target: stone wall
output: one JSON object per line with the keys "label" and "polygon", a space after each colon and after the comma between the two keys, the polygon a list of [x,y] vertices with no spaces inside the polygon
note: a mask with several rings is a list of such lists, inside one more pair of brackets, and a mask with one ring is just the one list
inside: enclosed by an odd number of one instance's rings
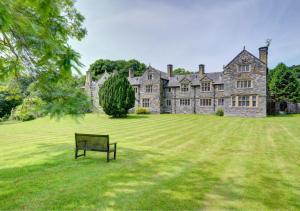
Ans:
{"label": "stone wall", "polygon": [[[224,79],[225,111],[225,115],[236,116],[241,116],[262,117],[266,116],[266,69],[267,71],[266,65],[252,55],[246,51],[242,51],[237,57],[224,68]],[[256,107],[240,107],[231,105],[231,96],[240,96],[243,95],[254,95],[258,96],[258,102]],[[237,80],[252,80],[252,88],[237,88],[236,85]],[[250,72],[238,72],[239,65],[243,65],[245,64],[250,65]]]}
{"label": "stone wall", "polygon": [[[151,69],[147,69],[141,77],[140,80],[140,106],[142,106],[142,103],[144,98],[148,98],[150,103],[150,105],[149,109],[151,113],[161,113],[161,94],[160,96],[161,90],[161,81],[160,72],[150,68]],[[146,92],[146,86],[148,85],[152,85],[152,92]],[[152,79],[150,80],[148,79],[148,75],[152,74]]]}

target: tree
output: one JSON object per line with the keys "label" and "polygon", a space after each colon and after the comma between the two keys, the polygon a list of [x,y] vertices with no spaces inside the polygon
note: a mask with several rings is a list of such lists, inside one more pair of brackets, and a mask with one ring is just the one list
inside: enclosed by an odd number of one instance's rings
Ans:
{"label": "tree", "polygon": [[50,99],[47,103],[52,102],[51,106],[47,107],[53,115],[60,114],[58,107],[74,107],[70,110],[76,111],[75,104],[68,104],[70,101],[65,98],[76,97],[71,95],[69,89],[57,90],[53,88],[59,88],[59,84],[64,84],[64,82],[72,80],[72,69],[80,73],[79,68],[82,66],[79,60],[80,55],[71,48],[68,44],[68,39],[74,39],[81,40],[86,34],[86,30],[82,26],[84,17],[74,8],[74,0],[2,0],[0,3],[0,79],[4,79],[12,75],[17,81],[22,72],[29,72],[34,76],[36,81],[43,85],[45,82],[50,87],[48,91],[60,92],[59,100],[57,94],[54,99]]}
{"label": "tree", "polygon": [[116,74],[111,76],[104,82],[104,83],[99,92],[99,103],[100,105],[103,109],[105,113],[114,117],[125,117],[127,114],[129,109],[134,107],[135,99],[135,94],[133,89],[129,82],[125,76],[121,74]]}
{"label": "tree", "polygon": [[269,81],[268,86],[270,93],[272,97],[276,102],[280,102],[281,104],[285,104],[289,102],[295,103],[300,101],[300,86],[298,81],[295,75],[295,72],[288,68],[285,64],[281,63],[274,68],[276,69],[271,70],[270,73],[268,81]]}
{"label": "tree", "polygon": [[124,60],[115,60],[117,61],[99,59],[90,65],[89,69],[91,72],[93,80],[97,80],[99,76],[100,75],[105,72],[112,73],[113,71],[117,71],[119,73],[125,75],[123,76],[128,76],[128,72],[131,68],[134,72],[135,76],[140,76],[144,73],[146,69],[146,65],[134,59],[126,61]]}
{"label": "tree", "polygon": [[193,73],[183,68],[176,68],[175,70],[174,68],[173,74],[176,75],[187,75]]}
{"label": "tree", "polygon": [[289,68],[295,72],[298,79],[299,81],[300,79],[300,65],[294,65]]}
{"label": "tree", "polygon": [[15,87],[7,85],[1,85],[0,88],[0,118],[5,117],[7,117],[8,118],[11,113],[12,109],[19,105],[22,102],[20,89],[17,87]]}

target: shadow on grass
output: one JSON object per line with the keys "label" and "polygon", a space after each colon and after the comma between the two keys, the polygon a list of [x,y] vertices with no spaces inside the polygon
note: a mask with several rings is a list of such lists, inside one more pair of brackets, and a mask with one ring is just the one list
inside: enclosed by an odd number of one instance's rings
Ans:
{"label": "shadow on grass", "polygon": [[142,119],[149,118],[149,114],[145,115],[138,115],[134,114],[130,114],[125,117],[116,118],[114,117],[109,117],[109,119],[118,120],[123,120],[138,119]]}
{"label": "shadow on grass", "polygon": [[[169,156],[161,151],[143,150],[122,147],[118,148],[116,161],[106,162],[106,153],[88,152],[86,157],[81,157],[75,160],[73,146],[64,144],[39,144],[35,156],[45,156],[48,158],[38,164],[12,168],[0,169],[0,207],[5,210],[10,209],[115,209],[126,210],[139,209],[172,210],[177,209],[181,210],[206,208],[207,203],[214,203],[214,200],[206,202],[209,195],[216,200],[221,199],[229,202],[252,201],[256,204],[262,204],[268,208],[275,209],[300,208],[299,199],[299,187],[292,187],[274,177],[264,178],[264,183],[247,185],[238,183],[240,178],[232,177],[226,181],[222,180],[222,174],[226,167],[216,161],[199,161],[177,156]],[[276,203],[278,192],[272,196],[272,189],[274,184],[295,189],[294,195],[288,203],[290,207],[284,207],[284,204]],[[225,203],[221,209],[239,209],[235,205]],[[265,191],[276,200],[270,200],[270,196],[262,197],[258,194]]]}

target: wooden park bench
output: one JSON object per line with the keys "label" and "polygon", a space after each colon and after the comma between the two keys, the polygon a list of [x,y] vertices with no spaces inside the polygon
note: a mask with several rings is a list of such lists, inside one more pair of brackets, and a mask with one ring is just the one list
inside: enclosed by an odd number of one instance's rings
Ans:
{"label": "wooden park bench", "polygon": [[[75,145],[76,143],[75,150],[75,159],[76,159],[81,156],[86,156],[86,151],[91,151],[106,152],[107,154],[107,162],[109,162],[110,158],[110,156],[109,156],[111,152],[114,152],[114,160],[116,160],[116,147],[117,143],[109,143],[109,135],[105,135],[85,134],[81,134],[75,133]],[[79,149],[80,150],[84,150],[83,154],[79,155],[78,154]]]}

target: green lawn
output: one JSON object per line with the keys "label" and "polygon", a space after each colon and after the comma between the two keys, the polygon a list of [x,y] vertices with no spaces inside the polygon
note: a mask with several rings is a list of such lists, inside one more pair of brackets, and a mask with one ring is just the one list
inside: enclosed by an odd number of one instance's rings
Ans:
{"label": "green lawn", "polygon": [[[127,119],[111,119],[103,115],[90,114],[77,122],[68,117],[59,121],[46,118],[23,123],[7,124],[0,125],[0,144],[1,148],[0,165],[0,209],[36,209],[40,210],[51,209],[93,210],[98,209],[129,210],[144,209],[159,210],[206,209],[210,210],[223,209],[263,210],[276,209],[300,209],[300,115],[281,117],[255,118],[242,118],[196,115],[163,115],[131,116]],[[106,164],[105,153],[88,152],[85,158],[74,159],[74,132],[109,134],[112,141],[118,142],[117,160]]]}

